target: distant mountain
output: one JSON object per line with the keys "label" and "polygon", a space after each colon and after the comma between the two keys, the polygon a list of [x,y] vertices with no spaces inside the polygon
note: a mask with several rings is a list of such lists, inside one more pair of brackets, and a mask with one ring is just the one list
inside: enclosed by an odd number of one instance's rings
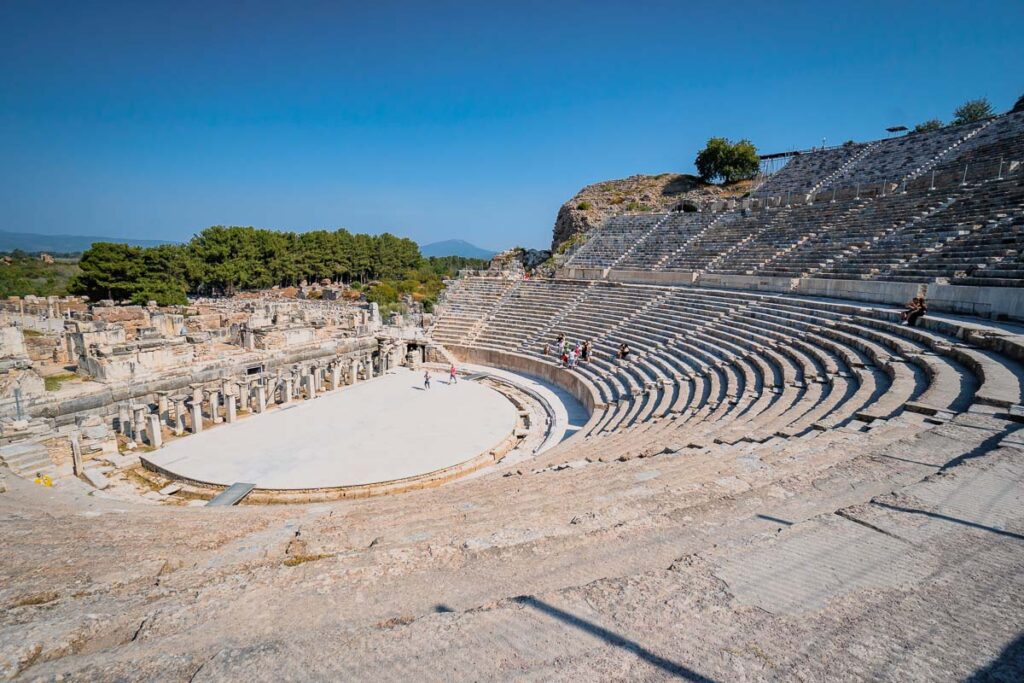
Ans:
{"label": "distant mountain", "polygon": [[496,252],[483,249],[465,241],[456,239],[436,242],[420,246],[421,253],[424,257],[457,256],[472,258],[489,259],[494,256]]}
{"label": "distant mountain", "polygon": [[155,240],[131,239],[108,237],[72,235],[53,235],[13,232],[4,231],[0,230],[0,251],[12,251],[16,249],[28,252],[76,253],[85,251],[95,242],[107,242],[127,244],[146,247],[172,243],[167,241]]}

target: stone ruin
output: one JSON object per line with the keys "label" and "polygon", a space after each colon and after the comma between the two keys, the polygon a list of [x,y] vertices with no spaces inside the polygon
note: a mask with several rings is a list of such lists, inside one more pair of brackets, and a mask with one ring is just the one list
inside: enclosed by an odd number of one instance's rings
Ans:
{"label": "stone ruin", "polygon": [[[202,431],[204,425],[235,421],[241,415],[262,413],[299,397],[308,398],[378,376],[394,366],[422,362],[424,339],[420,318],[398,319],[403,326],[384,326],[377,305],[332,298],[284,298],[275,292],[222,299],[198,299],[181,307],[119,306],[105,300],[91,305],[83,300],[29,297],[9,300],[0,305],[0,459],[18,474],[48,473],[53,477],[75,475],[103,489],[105,468],[139,464],[130,454],[140,448],[160,448],[166,439]],[[338,289],[318,284],[322,292]]]}

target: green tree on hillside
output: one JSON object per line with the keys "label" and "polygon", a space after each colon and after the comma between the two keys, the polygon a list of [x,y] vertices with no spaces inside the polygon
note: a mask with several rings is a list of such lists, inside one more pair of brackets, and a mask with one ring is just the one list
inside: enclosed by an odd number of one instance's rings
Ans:
{"label": "green tree on hillside", "polygon": [[954,111],[954,118],[951,125],[959,125],[976,122],[993,116],[994,112],[990,103],[985,97],[965,102]]}
{"label": "green tree on hillside", "polygon": [[1011,110],[1011,113],[1015,113],[1017,112],[1024,111],[1024,94],[1018,98]]}
{"label": "green tree on hillside", "polygon": [[[345,230],[318,230],[300,234],[237,226],[213,226],[194,236],[188,244],[140,248],[117,244],[97,243],[82,255],[80,274],[75,277],[72,291],[98,299],[112,298],[143,303],[154,299],[161,304],[182,304],[188,295],[229,295],[238,291],[299,284],[303,279],[312,282],[326,278],[349,283],[375,281],[384,285],[374,296],[380,303],[395,304],[399,290],[419,301],[433,300],[443,287],[442,276],[453,275],[461,266],[483,267],[487,262],[454,257],[423,259],[414,241],[387,233],[379,235],[352,234]],[[31,284],[12,278],[8,289],[27,288]]]}
{"label": "green tree on hillside", "polygon": [[92,300],[107,299],[121,300],[130,298],[135,292],[142,274],[142,249],[124,244],[99,242],[93,244],[82,256],[79,262],[81,272],[73,278],[69,284],[69,290],[74,293],[88,295]]}
{"label": "green tree on hillside", "polygon": [[758,173],[760,162],[756,147],[748,140],[744,139],[734,144],[726,138],[716,137],[708,140],[704,149],[699,152],[695,160],[695,165],[701,178],[706,182],[720,181],[726,185],[740,180],[752,178]]}

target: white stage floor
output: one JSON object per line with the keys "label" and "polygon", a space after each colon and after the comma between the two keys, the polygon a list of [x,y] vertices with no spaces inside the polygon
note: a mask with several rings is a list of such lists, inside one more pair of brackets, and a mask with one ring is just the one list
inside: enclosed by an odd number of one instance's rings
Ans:
{"label": "white stage floor", "polygon": [[465,462],[497,445],[516,428],[517,410],[500,392],[464,379],[449,387],[446,375],[432,374],[432,389],[422,390],[422,373],[400,368],[382,377],[322,395],[313,401],[294,400],[290,406],[243,419],[231,425],[220,425],[172,442],[145,457],[158,466],[183,477],[212,484],[252,483],[264,489],[300,489],[359,485],[399,479],[427,473]]}

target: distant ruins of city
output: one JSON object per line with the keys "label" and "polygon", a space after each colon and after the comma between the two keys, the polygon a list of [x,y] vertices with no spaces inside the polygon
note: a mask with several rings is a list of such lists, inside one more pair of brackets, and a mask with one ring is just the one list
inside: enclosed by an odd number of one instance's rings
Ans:
{"label": "distant ruins of city", "polygon": [[428,342],[422,327],[432,319],[420,311],[382,321],[377,303],[354,303],[339,296],[345,285],[303,283],[290,297],[273,290],[227,298],[193,300],[188,306],[118,305],[109,300],[91,303],[78,297],[29,297],[2,303],[0,350],[3,366],[3,426],[4,460],[14,473],[30,478],[79,476],[98,489],[106,489],[110,471],[138,464],[138,452],[162,447],[163,442],[253,414],[379,376],[390,368],[421,361]]}

